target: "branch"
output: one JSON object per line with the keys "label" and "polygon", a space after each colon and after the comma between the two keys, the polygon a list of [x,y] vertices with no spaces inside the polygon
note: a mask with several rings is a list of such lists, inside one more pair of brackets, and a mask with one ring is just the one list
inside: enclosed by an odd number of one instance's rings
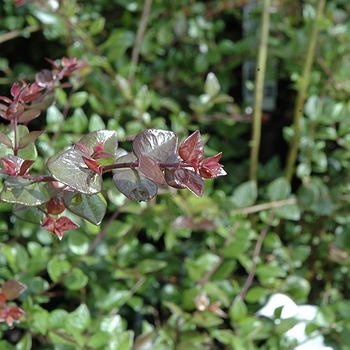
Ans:
{"label": "branch", "polygon": [[270,8],[271,0],[264,0],[263,9],[261,19],[261,28],[260,26],[261,33],[257,63],[257,67],[255,80],[253,114],[253,125],[251,145],[250,162],[249,176],[251,181],[257,181],[259,148],[260,147],[261,135],[262,111],[263,92],[266,67],[268,43],[270,16]]}
{"label": "branch", "polygon": [[129,81],[131,84],[134,79],[136,68],[138,63],[141,46],[144,35],[149,17],[152,4],[152,0],[145,0],[143,9],[140,22],[138,28],[134,45],[132,52],[131,61],[131,68],[129,76]]}
{"label": "branch", "polygon": [[319,0],[317,5],[317,9],[315,21],[314,20],[307,52],[301,80],[301,84],[299,88],[294,111],[293,124],[294,129],[294,133],[293,137],[291,141],[290,147],[287,159],[287,163],[285,171],[285,176],[290,182],[294,173],[297,156],[299,147],[300,131],[300,124],[304,109],[304,104],[306,99],[307,89],[308,89],[312,66],[314,59],[317,39],[319,28],[319,23],[322,15],[326,0]]}
{"label": "branch", "polygon": [[[252,265],[250,270],[246,281],[245,282],[239,295],[239,297],[243,300],[250,286],[253,281],[255,274],[257,263],[258,257],[259,257],[263,242],[266,236],[268,230],[270,226],[268,223],[260,233],[253,253],[252,261]],[[269,216],[268,221],[269,224],[273,219],[274,215],[273,213]]]}

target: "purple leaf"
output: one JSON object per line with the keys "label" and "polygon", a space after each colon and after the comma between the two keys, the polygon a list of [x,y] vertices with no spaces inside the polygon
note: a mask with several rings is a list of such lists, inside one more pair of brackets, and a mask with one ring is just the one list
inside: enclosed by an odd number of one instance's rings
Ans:
{"label": "purple leaf", "polygon": [[19,149],[25,148],[27,146],[31,143],[32,143],[44,133],[46,132],[44,131],[32,131],[23,136],[20,140],[19,145]]}
{"label": "purple leaf", "polygon": [[197,130],[181,143],[179,149],[179,154],[183,160],[190,163],[194,161],[197,165],[203,159],[204,155],[204,149],[203,142],[201,138],[200,132]]}
{"label": "purple leaf", "polygon": [[177,181],[188,189],[194,194],[199,197],[201,197],[203,193],[204,187],[204,181],[201,177],[201,176],[197,174],[192,171],[185,169],[178,169],[174,171],[174,176]]}
{"label": "purple leaf", "polygon": [[[113,177],[113,181],[117,189],[122,193],[128,198],[132,200],[139,201],[149,201],[157,194],[158,190],[158,186],[154,182],[149,179],[145,177],[135,169],[117,169]],[[134,155],[129,153],[125,155],[118,158],[117,163],[132,162],[137,159]]]}
{"label": "purple leaf", "polygon": [[147,155],[142,153],[139,157],[139,165],[138,170],[146,177],[156,183],[160,185],[164,184],[165,182],[164,174],[163,173],[159,167],[158,163]]}
{"label": "purple leaf", "polygon": [[27,110],[22,113],[18,119],[18,122],[22,124],[28,123],[30,121],[36,118],[40,115],[41,111],[40,110],[36,108],[32,108],[32,109]]}
{"label": "purple leaf", "polygon": [[12,148],[12,143],[8,136],[2,133],[0,133],[0,143],[1,143],[8,147],[8,148]]}
{"label": "purple leaf", "polygon": [[24,284],[15,280],[8,280],[3,284],[1,292],[5,294],[7,300],[13,300],[17,299],[19,295],[23,293],[27,288],[28,287]]}
{"label": "purple leaf", "polygon": [[177,138],[176,134],[170,131],[166,131],[157,129],[147,129],[136,136],[133,142],[133,151],[138,159],[141,155],[146,154],[150,157],[159,162],[165,162],[169,157],[169,156],[177,153],[178,138]]}

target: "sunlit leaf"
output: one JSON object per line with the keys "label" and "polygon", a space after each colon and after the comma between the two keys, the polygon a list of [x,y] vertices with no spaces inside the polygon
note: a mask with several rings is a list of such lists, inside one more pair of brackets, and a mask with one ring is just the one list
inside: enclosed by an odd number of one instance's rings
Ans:
{"label": "sunlit leaf", "polygon": [[0,195],[1,200],[5,201],[5,202],[21,204],[29,206],[36,206],[42,204],[46,202],[51,198],[46,188],[45,183],[35,182],[25,179],[8,177],[4,183],[4,187]]}
{"label": "sunlit leaf", "polygon": [[200,176],[192,171],[185,169],[179,169],[174,172],[174,176],[179,183],[184,186],[188,189],[194,194],[199,197],[201,197],[203,193],[204,187],[204,181],[201,176]]}
{"label": "sunlit leaf", "polygon": [[180,145],[179,150],[179,154],[184,161],[191,162],[192,160],[196,161],[196,163],[200,162],[203,159],[204,155],[204,147],[203,142],[201,138],[200,132],[197,130],[196,131],[183,141]]}
{"label": "sunlit leaf", "polygon": [[158,184],[164,184],[165,182],[164,176],[163,173],[159,167],[158,163],[147,155],[148,154],[140,154],[138,160],[139,160],[139,164],[138,169],[143,175],[154,182]]}
{"label": "sunlit leaf", "polygon": [[157,129],[147,129],[136,136],[133,142],[133,150],[134,154],[138,157],[142,154],[146,154],[150,157],[159,162],[164,162],[173,154],[177,152],[177,144],[178,140],[176,134],[170,131],[166,131]]}
{"label": "sunlit leaf", "polygon": [[79,192],[86,194],[93,194],[101,192],[102,188],[102,177],[98,174],[88,169],[82,157],[85,154],[80,150],[71,148],[55,155],[48,160],[47,166],[53,177],[57,180],[65,184]]}
{"label": "sunlit leaf", "polygon": [[71,192],[66,192],[63,197],[64,203],[67,208],[75,214],[83,218],[96,225],[100,224],[104,216],[106,211],[107,203],[102,194],[86,195],[81,193]]}

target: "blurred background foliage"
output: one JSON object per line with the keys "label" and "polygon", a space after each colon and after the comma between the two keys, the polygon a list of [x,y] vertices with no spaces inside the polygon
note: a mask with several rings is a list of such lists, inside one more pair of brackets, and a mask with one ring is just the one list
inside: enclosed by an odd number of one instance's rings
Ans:
{"label": "blurred background foliage", "polygon": [[[61,242],[35,225],[19,220],[8,203],[0,203],[0,283],[13,278],[29,286],[16,303],[26,311],[26,317],[11,330],[5,323],[0,324],[0,349],[113,349],[120,350],[135,349],[293,349],[298,342],[286,333],[298,323],[297,317],[282,318],[280,307],[269,320],[255,314],[274,292],[285,293],[297,303],[318,306],[316,316],[305,325],[306,337],[324,336],[324,343],[335,349],[350,349],[350,287],[349,283],[350,249],[349,181],[350,153],[350,83],[350,3],[345,0],[328,0],[317,26],[319,31],[300,134],[298,159],[292,183],[283,178],[288,148],[294,132],[292,118],[296,95],[301,86],[305,57],[316,12],[316,1],[273,0],[270,8],[271,18],[268,46],[268,66],[272,61],[276,68],[277,96],[275,109],[264,114],[257,183],[248,179],[251,124],[252,119],[242,94],[242,64],[257,57],[257,34],[243,36],[243,10],[246,0],[178,1],[146,0],[33,0],[16,7],[13,0],[4,0],[0,9],[0,95],[9,96],[10,86],[19,79],[32,81],[37,70],[51,67],[45,58],[76,57],[87,62],[87,68],[73,82],[72,91],[58,90],[55,104],[29,127],[48,131],[37,140],[38,158],[34,167],[39,173],[48,157],[90,131],[108,129],[117,131],[122,147],[129,149],[134,136],[146,128],[170,129],[182,139],[198,128],[206,141],[206,156],[223,151],[222,161],[228,176],[207,183],[203,198],[197,198],[185,191],[164,191],[149,203],[134,203],[127,200],[111,185],[113,179],[106,177],[104,195],[109,203],[106,218],[99,227],[79,220],[80,228],[67,234]],[[257,8],[249,14],[259,22],[262,1],[256,1]]]}

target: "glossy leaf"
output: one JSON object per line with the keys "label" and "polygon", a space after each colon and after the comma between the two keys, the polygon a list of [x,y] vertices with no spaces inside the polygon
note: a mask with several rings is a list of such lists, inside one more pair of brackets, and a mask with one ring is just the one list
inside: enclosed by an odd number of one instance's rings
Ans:
{"label": "glossy leaf", "polygon": [[4,187],[0,195],[1,200],[11,203],[15,203],[24,205],[29,206],[36,206],[42,204],[46,202],[51,198],[46,188],[45,183],[35,182],[25,179],[8,177],[4,183]]}
{"label": "glossy leaf", "polygon": [[203,142],[201,138],[200,132],[197,130],[193,133],[180,144],[179,150],[179,154],[184,161],[189,162],[196,161],[194,162],[198,163],[203,160],[204,154],[204,147]]}
{"label": "glossy leaf", "polygon": [[95,194],[101,192],[102,188],[102,177],[98,174],[88,169],[82,157],[85,155],[80,149],[69,149],[55,155],[48,160],[47,166],[53,177],[57,180],[67,185],[77,191],[86,194]]}
{"label": "glossy leaf", "polygon": [[182,185],[188,189],[194,194],[199,197],[201,197],[203,193],[204,189],[204,181],[201,176],[197,174],[192,171],[185,169],[179,169],[174,171],[174,176],[177,181],[180,185]]}
{"label": "glossy leaf", "polygon": [[107,206],[107,203],[102,194],[86,195],[81,193],[71,192],[66,192],[63,196],[64,205],[71,211],[75,214],[83,218],[96,225],[100,224],[105,214]]}
{"label": "glossy leaf", "polygon": [[124,170],[117,170],[113,177],[113,181],[118,190],[122,193],[128,198],[132,200],[139,201],[148,201],[152,199],[156,195],[158,190],[158,186],[152,181],[142,175],[135,170],[126,169]]}
{"label": "glossy leaf", "polygon": [[177,152],[177,145],[178,141],[177,137],[173,132],[156,129],[147,129],[136,136],[133,142],[133,151],[137,158],[138,157],[143,154],[145,154],[159,162],[165,162],[169,157]]}
{"label": "glossy leaf", "polygon": [[138,159],[139,163],[138,170],[146,177],[156,183],[161,185],[165,183],[165,181],[163,173],[159,167],[158,163],[153,159],[151,158],[146,154],[140,154]]}
{"label": "glossy leaf", "polygon": [[30,222],[39,225],[41,224],[42,220],[45,216],[45,214],[40,210],[36,207],[30,207],[25,205],[15,204],[13,208],[13,213],[19,218],[28,222]]}
{"label": "glossy leaf", "polygon": [[115,160],[118,155],[118,141],[117,132],[110,130],[97,130],[90,133],[82,137],[79,141],[79,143],[86,145],[90,151],[89,155],[93,154],[95,145],[101,142],[104,146],[103,151],[111,155]]}

